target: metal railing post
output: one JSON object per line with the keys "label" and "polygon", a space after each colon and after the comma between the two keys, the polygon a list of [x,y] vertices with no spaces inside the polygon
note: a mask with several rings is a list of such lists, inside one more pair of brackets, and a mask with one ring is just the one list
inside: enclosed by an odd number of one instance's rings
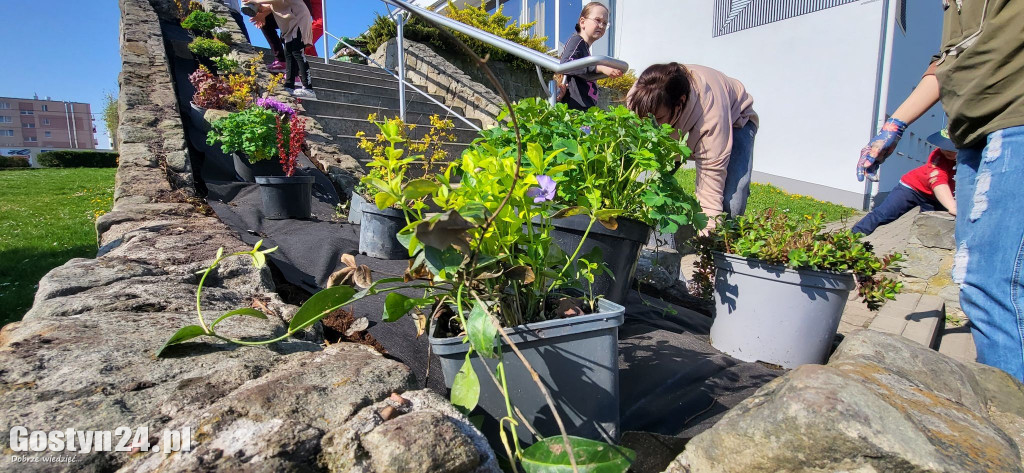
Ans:
{"label": "metal railing post", "polygon": [[555,106],[557,97],[556,95],[558,89],[557,82],[553,79],[548,82],[548,91],[549,95],[548,99],[550,106]]}
{"label": "metal railing post", "polygon": [[405,71],[404,29],[404,25],[406,20],[406,16],[403,12],[398,14],[398,18],[396,19],[397,31],[397,70],[399,77],[398,87],[399,99],[399,112],[401,120],[405,123],[406,117],[406,105],[405,88],[404,84],[406,76]]}
{"label": "metal railing post", "polygon": [[329,64],[329,59],[331,56],[331,52],[328,48],[329,42],[328,44],[327,25],[327,19],[326,0],[321,0],[322,20],[324,33],[323,37],[324,57],[325,64]]}

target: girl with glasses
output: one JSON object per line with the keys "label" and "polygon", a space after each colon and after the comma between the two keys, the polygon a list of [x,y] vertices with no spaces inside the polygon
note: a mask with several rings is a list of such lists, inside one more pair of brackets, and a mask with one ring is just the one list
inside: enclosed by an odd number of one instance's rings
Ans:
{"label": "girl with glasses", "polygon": [[[589,2],[582,10],[575,28],[576,32],[567,40],[560,59],[562,63],[590,56],[590,46],[604,35],[609,25],[609,10],[602,4],[598,2]],[[559,101],[565,103],[572,109],[585,110],[597,105],[598,95],[598,88],[595,81],[586,80],[582,76],[600,73],[610,77],[619,77],[623,72],[607,66],[597,65],[567,72],[564,77],[564,81],[560,81],[560,94]]]}

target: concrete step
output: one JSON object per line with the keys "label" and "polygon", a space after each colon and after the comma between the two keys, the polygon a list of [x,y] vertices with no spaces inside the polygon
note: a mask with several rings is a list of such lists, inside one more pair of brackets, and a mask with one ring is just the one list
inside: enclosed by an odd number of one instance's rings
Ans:
{"label": "concrete step", "polygon": [[[397,91],[393,90],[389,93],[384,95],[327,89],[321,89],[318,84],[315,91],[318,99],[323,101],[346,104],[359,105],[394,111],[394,115],[398,115],[399,105]],[[426,113],[435,113],[445,116],[448,112],[433,102],[428,101],[417,94],[416,96],[408,95],[406,103],[407,112]]]}
{"label": "concrete step", "polygon": [[[313,116],[329,116],[347,118],[365,119],[371,114],[376,113],[380,119],[399,115],[397,108],[382,107],[321,100],[309,100],[302,103],[308,113]],[[407,111],[406,122],[419,125],[429,125],[429,117],[435,113],[442,118],[450,117],[455,126],[469,128],[466,124],[456,117],[452,116],[445,110],[439,107],[419,107]],[[478,126],[482,126],[479,120],[470,119],[470,122]]]}
{"label": "concrete step", "polygon": [[[334,117],[323,115],[317,115],[316,118],[323,127],[326,133],[337,136],[356,136],[357,132],[362,131],[371,137],[377,134],[379,130],[376,125],[367,121],[365,118],[352,118]],[[455,136],[455,141],[461,143],[469,143],[477,137],[477,131],[472,129],[457,126],[449,131]],[[429,130],[430,126],[419,126],[409,132],[409,137],[414,140],[421,139]]]}
{"label": "concrete step", "polygon": [[384,70],[374,66],[370,66],[346,63],[334,64],[325,64],[322,62],[308,62],[311,70],[314,74],[348,74],[382,80],[397,80],[391,74]]}
{"label": "concrete step", "polygon": [[939,341],[938,351],[959,361],[966,362],[975,362],[977,358],[976,348],[970,328],[970,323],[960,327],[945,326],[940,336]]}
{"label": "concrete step", "polygon": [[[385,76],[367,75],[356,72],[328,70],[317,70],[315,69],[310,71],[314,81],[331,80],[390,88],[391,89],[397,90],[398,80],[389,76]],[[407,86],[407,91],[416,92]]]}
{"label": "concrete step", "polygon": [[905,293],[897,296],[896,300],[890,301],[883,306],[868,327],[870,329],[899,335],[933,349],[937,346],[938,334],[945,321],[945,303],[943,299],[937,296],[911,293]]}

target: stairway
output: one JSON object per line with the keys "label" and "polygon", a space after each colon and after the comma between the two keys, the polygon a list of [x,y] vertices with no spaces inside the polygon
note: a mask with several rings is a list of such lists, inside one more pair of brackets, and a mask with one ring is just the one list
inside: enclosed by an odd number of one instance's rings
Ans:
{"label": "stairway", "polygon": [[[303,100],[303,105],[308,115],[317,120],[341,151],[351,156],[364,166],[370,157],[357,146],[360,140],[356,135],[359,131],[365,132],[368,137],[373,137],[379,132],[378,128],[366,119],[370,114],[377,113],[378,120],[399,116],[398,81],[377,67],[336,61],[326,64],[321,59],[311,58],[308,63],[318,100]],[[471,141],[477,137],[477,131],[407,86],[406,93],[407,114],[405,123],[418,125],[408,133],[413,141],[419,140],[431,129],[429,117],[435,113],[442,118],[450,118],[455,126],[450,132],[456,137],[455,142],[446,144],[443,148],[453,157],[458,157]],[[480,126],[480,121],[470,119],[475,125]],[[271,57],[267,51],[264,57]],[[440,102],[441,97],[433,96]],[[461,114],[462,110],[454,109]]]}

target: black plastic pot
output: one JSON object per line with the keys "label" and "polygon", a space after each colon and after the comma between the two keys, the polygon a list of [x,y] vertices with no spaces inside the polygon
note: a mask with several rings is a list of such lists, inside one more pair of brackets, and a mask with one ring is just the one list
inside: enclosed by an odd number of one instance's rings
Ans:
{"label": "black plastic pot", "polygon": [[362,206],[359,243],[359,252],[368,256],[380,259],[393,260],[409,259],[408,250],[398,240],[397,235],[399,231],[407,225],[403,214],[400,210],[392,209],[378,209],[374,204],[366,203]]}
{"label": "black plastic pot", "polygon": [[239,152],[236,152],[232,154],[235,172],[241,181],[248,182],[256,182],[254,177],[261,176],[284,176],[284,172],[278,160],[273,158],[266,160],[251,163],[245,155]]}
{"label": "black plastic pot", "polygon": [[[593,288],[594,295],[602,295],[612,302],[621,303],[627,294],[633,278],[642,247],[648,241],[651,231],[651,227],[635,220],[624,218],[617,218],[618,228],[611,231],[599,222],[594,223],[578,255],[588,254],[594,247],[601,249],[602,259],[614,277],[602,274],[596,276]],[[575,216],[553,220],[552,239],[567,254],[572,255],[581,241],[589,223],[589,217],[584,215]]]}
{"label": "black plastic pot", "polygon": [[[205,118],[206,108],[201,107],[190,101],[190,108],[188,112],[188,115],[194,126],[204,133],[209,131],[211,127],[210,123]],[[205,140],[203,144],[205,145]]]}
{"label": "black plastic pot", "polygon": [[289,219],[308,219],[311,215],[312,186],[315,180],[313,176],[285,176],[277,177],[259,176],[254,179],[260,186],[261,199],[265,218],[274,220]]}
{"label": "black plastic pot", "polygon": [[[597,313],[563,319],[545,321],[504,329],[547,387],[569,434],[609,442],[619,440],[619,410],[618,328],[624,321],[624,307],[606,300],[600,300]],[[512,403],[542,435],[556,435],[559,430],[544,397],[523,364],[502,341],[506,377]],[[446,384],[450,389],[456,375],[464,363],[470,344],[463,342],[463,337],[436,338],[439,323],[434,328],[429,337],[432,350],[439,357]],[[491,380],[486,370],[493,373],[497,363],[497,359],[483,359],[474,353],[471,363],[480,383],[479,407],[494,417],[499,419],[507,415],[504,397]],[[521,439],[532,440],[532,434],[521,424],[517,433]]]}

